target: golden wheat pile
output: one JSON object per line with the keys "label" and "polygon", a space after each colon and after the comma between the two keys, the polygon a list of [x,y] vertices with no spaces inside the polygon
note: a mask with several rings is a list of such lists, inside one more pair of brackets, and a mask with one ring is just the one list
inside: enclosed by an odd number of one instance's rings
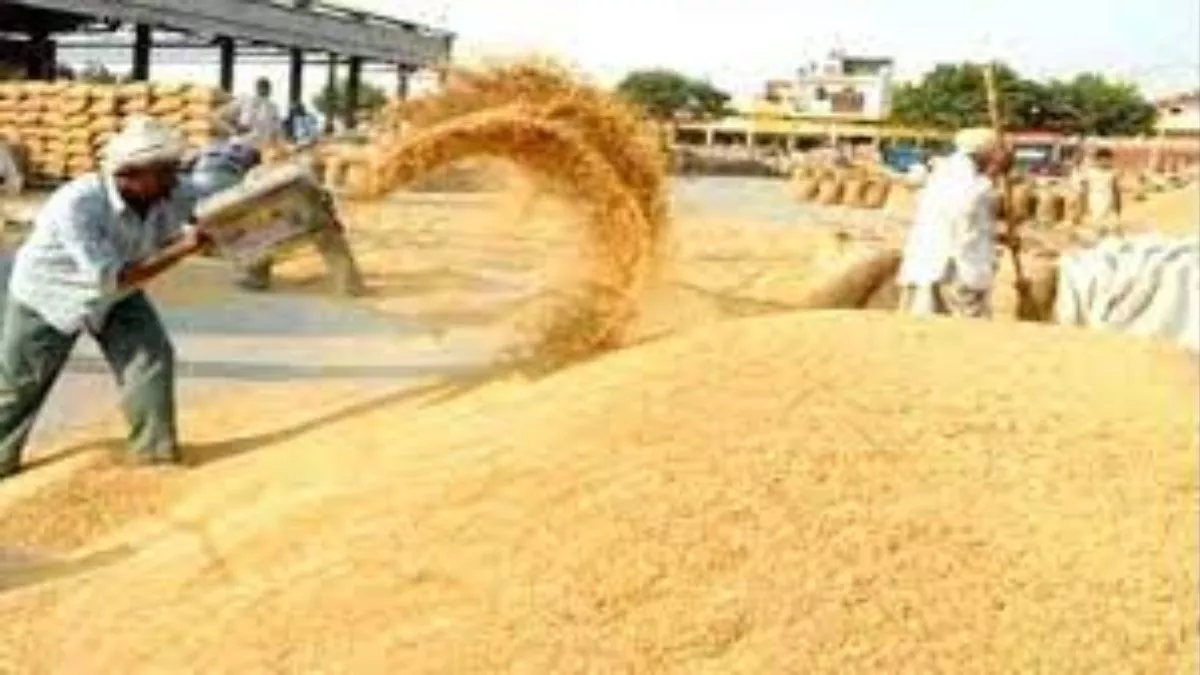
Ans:
{"label": "golden wheat pile", "polygon": [[164,85],[143,83],[104,85],[67,82],[18,82],[0,84],[0,137],[22,150],[28,161],[31,177],[36,180],[59,181],[98,169],[99,150],[123,125],[125,119],[133,115],[151,115],[179,129],[193,146],[201,146],[211,141],[215,135],[214,123],[216,109],[227,100],[225,94],[211,88],[187,85]]}
{"label": "golden wheat pile", "polygon": [[638,111],[554,64],[524,62],[478,70],[451,70],[446,88],[427,98],[391,106],[380,125],[374,142],[361,149],[327,151],[324,158],[326,181],[353,200],[374,200],[456,163],[483,158],[500,159],[518,168],[536,183],[539,190],[576,206],[584,217],[583,256],[585,268],[573,288],[529,324],[522,360],[553,365],[619,344],[636,316],[639,299],[660,258],[669,222],[665,181],[667,160],[648,121]]}
{"label": "golden wheat pile", "polygon": [[[477,391],[451,386],[407,401],[315,386],[254,390],[184,413],[194,470],[160,478],[98,470],[70,475],[20,499],[21,483],[0,486],[0,520],[5,542],[34,541],[64,553],[57,559],[10,564],[0,596],[0,672],[39,673],[699,673],[1193,673],[1197,665],[1197,414],[1195,365],[1176,351],[1131,338],[1028,325],[914,320],[856,312],[813,313],[729,323],[612,355],[531,385],[504,382]],[[53,465],[19,480],[45,480]]]}

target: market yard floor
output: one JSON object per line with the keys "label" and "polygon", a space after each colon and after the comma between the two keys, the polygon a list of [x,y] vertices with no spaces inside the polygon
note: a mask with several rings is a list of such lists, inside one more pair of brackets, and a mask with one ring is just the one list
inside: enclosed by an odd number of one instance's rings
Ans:
{"label": "market yard floor", "polygon": [[[437,375],[453,375],[491,363],[498,337],[487,334],[503,309],[547,284],[543,274],[554,256],[574,245],[568,237],[547,237],[539,243],[538,209],[511,208],[502,195],[425,193],[396,195],[377,205],[349,206],[355,246],[375,293],[359,302],[338,302],[326,294],[321,266],[313,260],[282,268],[280,289],[264,295],[234,291],[227,267],[216,261],[193,262],[166,276],[155,290],[164,319],[175,339],[180,361],[180,392],[183,405],[206,400],[239,383],[266,381],[352,381],[365,388],[397,388]],[[688,178],[673,182],[676,239],[665,282],[646,299],[651,331],[752,314],[787,311],[830,252],[821,225],[874,223],[890,229],[901,223],[891,214],[797,204],[790,196],[783,181],[762,179]],[[85,338],[44,412],[32,444],[34,451],[55,431],[96,421],[116,408],[111,375],[91,340]],[[1195,185],[1130,205],[1129,219],[1137,228],[1179,233],[1196,232],[1200,199]],[[42,197],[29,194],[17,210],[28,218]],[[8,256],[0,257],[0,278],[7,282]],[[14,233],[9,232],[7,249],[15,246]]]}
{"label": "market yard floor", "polygon": [[[474,371],[486,364],[486,355],[462,342],[430,344],[430,325],[416,318],[382,317],[360,307],[316,296],[303,297],[281,293],[256,294],[234,290],[229,272],[224,264],[203,261],[187,264],[154,290],[160,312],[173,338],[179,360],[179,391],[183,406],[220,397],[225,389],[239,384],[261,382],[346,381],[366,389],[393,390],[434,377]],[[68,429],[92,423],[111,415],[118,404],[113,376],[93,340],[84,335],[42,413],[30,447],[35,453],[45,440]],[[7,254],[0,259],[0,278],[6,288],[11,259]]]}

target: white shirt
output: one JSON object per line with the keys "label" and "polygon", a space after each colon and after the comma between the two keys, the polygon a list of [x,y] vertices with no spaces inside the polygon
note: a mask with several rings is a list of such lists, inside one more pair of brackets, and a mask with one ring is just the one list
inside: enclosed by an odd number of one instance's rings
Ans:
{"label": "white shirt", "polygon": [[1077,174],[1075,181],[1077,190],[1085,199],[1088,215],[1094,219],[1106,218],[1115,214],[1115,204],[1114,193],[1116,189],[1116,176],[1114,171],[1096,166],[1091,166],[1083,169]]}
{"label": "white shirt", "polygon": [[261,148],[277,140],[282,134],[283,121],[278,107],[272,100],[255,95],[233,101],[226,113],[240,133],[235,139]]}
{"label": "white shirt", "polygon": [[935,165],[918,199],[915,220],[908,237],[899,276],[901,285],[926,286],[948,281],[952,269],[954,281],[974,290],[987,290],[991,288],[995,272],[995,220],[992,208],[991,181],[978,170],[970,157],[957,152]]}
{"label": "white shirt", "polygon": [[195,204],[196,198],[190,182],[182,181],[168,198],[154,205],[143,220],[128,206],[108,179],[94,173],[81,176],[59,188],[39,211],[30,234],[15,254],[8,291],[11,298],[37,313],[51,325],[64,334],[74,333],[85,327],[95,328],[102,325],[109,309],[125,296],[118,288],[119,274],[124,267],[161,249],[179,234]]}

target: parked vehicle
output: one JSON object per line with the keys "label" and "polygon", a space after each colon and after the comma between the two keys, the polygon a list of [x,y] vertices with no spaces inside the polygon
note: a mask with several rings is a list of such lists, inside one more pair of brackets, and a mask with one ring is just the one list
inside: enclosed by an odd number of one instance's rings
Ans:
{"label": "parked vehicle", "polygon": [[1078,143],[1070,138],[1057,134],[1027,132],[1015,134],[1010,138],[1013,144],[1015,170],[1029,175],[1048,177],[1063,177],[1070,174]]}
{"label": "parked vehicle", "polygon": [[922,148],[912,145],[888,147],[882,151],[883,163],[890,168],[900,173],[907,173],[913,165],[924,163],[928,153]]}

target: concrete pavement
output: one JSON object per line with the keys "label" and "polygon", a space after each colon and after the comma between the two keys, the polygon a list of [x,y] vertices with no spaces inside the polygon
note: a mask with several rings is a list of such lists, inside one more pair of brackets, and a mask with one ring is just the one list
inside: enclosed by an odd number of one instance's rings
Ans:
{"label": "concrete pavement", "polygon": [[[415,385],[436,376],[475,372],[486,366],[491,355],[460,345],[455,347],[424,340],[436,328],[375,313],[360,306],[330,298],[269,293],[257,294],[234,289],[226,266],[219,261],[196,260],[171,273],[151,292],[175,343],[178,360],[178,390],[181,406],[209,398],[235,385],[257,382],[339,380],[361,382],[363,387],[392,391],[409,383]],[[89,424],[111,414],[118,404],[117,389],[107,365],[90,335],[81,337],[35,428],[31,451],[49,436],[71,427]],[[11,255],[0,255],[0,286],[6,291]]]}

